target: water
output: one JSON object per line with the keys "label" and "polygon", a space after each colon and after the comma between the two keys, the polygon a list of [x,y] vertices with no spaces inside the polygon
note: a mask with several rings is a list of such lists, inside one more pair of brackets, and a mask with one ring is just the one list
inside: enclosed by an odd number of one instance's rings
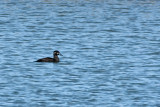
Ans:
{"label": "water", "polygon": [[[0,2],[0,76],[0,107],[83,107],[160,107],[160,1],[156,0],[145,0],[143,1],[135,0],[130,1],[128,0],[57,0],[2,0]],[[57,63],[38,63],[34,61],[40,58],[47,57],[52,57],[52,53],[54,50],[58,50],[64,55],[60,57],[61,62]]]}

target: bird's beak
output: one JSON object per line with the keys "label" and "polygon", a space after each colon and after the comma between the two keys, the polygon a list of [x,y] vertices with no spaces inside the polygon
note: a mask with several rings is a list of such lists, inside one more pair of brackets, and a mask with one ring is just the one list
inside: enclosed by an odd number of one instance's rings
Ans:
{"label": "bird's beak", "polygon": [[59,54],[60,56],[64,56],[60,53]]}

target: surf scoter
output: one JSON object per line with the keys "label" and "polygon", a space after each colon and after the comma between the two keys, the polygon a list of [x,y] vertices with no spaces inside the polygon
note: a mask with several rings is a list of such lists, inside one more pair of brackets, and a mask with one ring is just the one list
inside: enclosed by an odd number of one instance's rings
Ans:
{"label": "surf scoter", "polygon": [[59,62],[58,54],[59,55],[64,56],[58,51],[56,49],[53,53],[53,58],[48,57],[40,59],[39,59],[35,62]]}

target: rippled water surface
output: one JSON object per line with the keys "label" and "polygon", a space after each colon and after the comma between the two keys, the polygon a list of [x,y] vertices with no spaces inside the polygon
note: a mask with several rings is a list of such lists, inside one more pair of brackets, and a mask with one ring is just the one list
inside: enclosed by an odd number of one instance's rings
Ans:
{"label": "rippled water surface", "polygon": [[[0,107],[160,107],[160,1],[156,0],[73,0],[1,0],[0,3],[0,82]],[[52,57],[52,53],[54,50],[58,50],[64,55],[59,57],[61,61],[58,63],[41,63],[35,62],[37,59],[45,57]]]}

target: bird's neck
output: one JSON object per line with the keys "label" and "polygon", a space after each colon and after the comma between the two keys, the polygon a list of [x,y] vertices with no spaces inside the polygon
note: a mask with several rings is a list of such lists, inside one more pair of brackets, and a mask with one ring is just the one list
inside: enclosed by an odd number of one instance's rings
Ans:
{"label": "bird's neck", "polygon": [[57,55],[54,55],[54,59],[57,61],[59,61],[59,59]]}

